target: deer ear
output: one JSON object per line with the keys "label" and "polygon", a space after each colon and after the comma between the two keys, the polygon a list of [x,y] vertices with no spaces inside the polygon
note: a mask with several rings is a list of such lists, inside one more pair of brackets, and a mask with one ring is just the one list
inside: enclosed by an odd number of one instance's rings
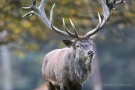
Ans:
{"label": "deer ear", "polygon": [[96,37],[96,35],[92,35],[90,38],[91,41],[94,41]]}
{"label": "deer ear", "polygon": [[70,40],[63,40],[64,44],[69,47],[74,43]]}

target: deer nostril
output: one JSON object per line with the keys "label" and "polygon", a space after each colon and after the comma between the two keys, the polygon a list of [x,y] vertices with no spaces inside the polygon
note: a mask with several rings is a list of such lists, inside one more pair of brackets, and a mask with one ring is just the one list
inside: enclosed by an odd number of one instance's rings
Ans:
{"label": "deer nostril", "polygon": [[89,50],[87,54],[90,55],[94,55],[94,51],[91,50],[90,52]]}

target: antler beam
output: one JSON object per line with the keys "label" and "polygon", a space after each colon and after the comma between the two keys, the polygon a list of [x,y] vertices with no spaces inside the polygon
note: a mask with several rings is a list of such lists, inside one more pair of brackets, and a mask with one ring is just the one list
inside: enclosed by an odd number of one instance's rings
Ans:
{"label": "antler beam", "polygon": [[30,17],[34,14],[35,14],[40,17],[43,22],[52,30],[53,30],[58,33],[62,35],[74,38],[77,38],[79,36],[76,36],[76,33],[68,32],[68,33],[55,27],[55,25],[54,27],[52,23],[53,19],[53,10],[55,6],[55,4],[53,5],[50,13],[50,20],[48,19],[46,14],[44,8],[46,1],[47,0],[42,0],[38,8],[36,5],[36,0],[32,0],[32,6],[28,7],[23,7],[23,9],[31,9],[33,10],[29,12],[22,17],[29,16]]}
{"label": "antler beam", "polygon": [[[106,0],[106,4],[103,0],[98,0],[100,3],[103,9],[103,19],[101,23],[99,19],[99,23],[98,26],[94,29],[90,31],[85,35],[83,36],[86,38],[91,36],[97,33],[106,23],[109,19],[111,15],[112,9],[113,9],[115,5],[121,4],[127,2],[125,0],[121,0],[117,1],[116,0],[108,2],[110,1],[108,0]],[[99,17],[101,16],[99,15],[98,15]]]}

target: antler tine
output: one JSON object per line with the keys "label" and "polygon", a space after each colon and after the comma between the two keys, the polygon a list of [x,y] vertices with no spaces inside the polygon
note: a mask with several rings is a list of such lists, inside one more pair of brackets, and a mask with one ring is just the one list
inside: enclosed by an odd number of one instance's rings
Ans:
{"label": "antler tine", "polygon": [[36,0],[32,0],[32,5],[36,6]]}
{"label": "antler tine", "polygon": [[117,5],[122,3],[126,3],[126,1],[125,0],[122,0],[118,1],[114,4]]}
{"label": "antler tine", "polygon": [[85,35],[84,34],[84,38],[88,38],[97,32],[98,32],[99,29],[101,24],[101,18],[99,12],[98,15],[99,20],[98,24],[96,28],[90,31]]}
{"label": "antler tine", "polygon": [[[103,0],[99,0],[100,3],[103,9],[103,19],[101,23],[99,23],[97,27],[93,30],[88,32],[84,37],[89,37],[97,33],[105,24],[109,19],[111,15],[112,10],[114,7],[114,6],[125,2],[125,0],[122,0],[118,1],[114,0],[113,2],[108,2],[110,1],[106,0],[106,5],[105,2]],[[98,18],[100,19],[100,17]],[[98,14],[98,16],[99,16],[99,15]],[[99,21],[100,21],[101,20],[99,20]]]}
{"label": "antler tine", "polygon": [[[53,10],[55,6],[55,3],[52,7],[50,14],[50,18],[51,28],[58,33],[61,34],[60,32],[64,33],[65,32],[61,30],[61,31],[55,27],[54,28],[52,21],[53,23]],[[68,34],[69,35],[74,38],[75,38],[75,35],[69,31],[66,27],[66,25],[64,23],[65,23],[63,19],[64,24],[63,22],[63,25],[65,25],[64,29],[65,29]]]}
{"label": "antler tine", "polygon": [[67,28],[65,24],[65,21],[63,17],[63,25],[64,29],[71,37],[76,38],[74,34],[75,33],[70,32]]}
{"label": "antler tine", "polygon": [[[55,25],[54,27],[52,23],[53,19],[52,21],[53,13],[53,11],[55,4],[53,5],[50,13],[50,22],[46,15],[44,8],[46,1],[47,0],[42,0],[38,8],[36,5],[36,0],[32,0],[32,6],[28,7],[22,7],[25,9],[31,9],[33,10],[29,12],[22,17],[29,16],[33,16],[31,15],[35,14],[40,17],[43,22],[52,30],[53,30],[58,33],[65,36],[70,37],[71,37],[67,32],[63,31],[62,30],[55,27]],[[74,33],[73,36],[74,37],[75,37]]]}
{"label": "antler tine", "polygon": [[79,37],[78,33],[71,19],[69,19],[73,29],[75,34],[78,39]]}
{"label": "antler tine", "polygon": [[[65,32],[63,31],[59,31],[59,29],[57,30],[58,29],[54,27],[52,21],[53,23],[53,10],[55,6],[55,3],[54,3],[51,9],[50,16],[50,20],[51,28],[58,33],[61,34],[60,32]],[[69,35],[71,36],[70,33]]]}

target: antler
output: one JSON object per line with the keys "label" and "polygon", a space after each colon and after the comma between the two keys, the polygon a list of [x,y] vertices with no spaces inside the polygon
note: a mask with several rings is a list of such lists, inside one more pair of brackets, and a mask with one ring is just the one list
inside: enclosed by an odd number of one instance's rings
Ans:
{"label": "antler", "polygon": [[120,0],[118,1],[114,0],[109,2],[109,0],[106,0],[106,4],[103,0],[99,0],[100,3],[103,9],[103,19],[101,23],[101,18],[99,13],[98,15],[99,19],[99,23],[97,27],[94,29],[90,31],[85,35],[83,36],[86,38],[91,36],[97,33],[106,23],[109,19],[111,15],[112,10],[114,7],[116,5],[126,2],[125,0]]}
{"label": "antler", "polygon": [[[75,27],[72,21],[70,19],[70,22],[73,28],[74,32],[75,33],[70,32],[67,28],[65,24],[64,18],[63,20],[63,24],[65,31],[59,29],[54,26],[53,27],[52,21],[53,23],[53,10],[55,6],[55,3],[52,7],[50,14],[50,20],[47,18],[44,8],[46,1],[47,0],[42,0],[38,8],[36,5],[36,0],[32,0],[32,6],[28,7],[22,7],[25,9],[31,9],[33,10],[29,12],[22,17],[29,16],[29,17],[32,16],[34,14],[38,15],[45,24],[52,30],[53,30],[58,33],[62,35],[74,38],[78,38],[80,37],[77,32]],[[126,2],[125,0],[120,0],[118,1],[114,0],[109,2],[109,0],[106,0],[106,4],[103,0],[99,0],[100,3],[103,9],[103,15],[104,17],[102,21],[99,12],[98,14],[99,22],[96,28],[90,31],[82,37],[87,38],[97,33],[105,24],[109,19],[113,8],[115,7],[113,6]]]}
{"label": "antler", "polygon": [[63,18],[63,24],[66,31],[66,32],[59,29],[52,25],[54,24],[52,24],[53,18],[53,10],[55,6],[55,4],[53,5],[50,13],[50,20],[48,19],[46,14],[44,8],[46,1],[47,0],[42,0],[38,8],[36,5],[36,0],[32,0],[32,6],[28,7],[23,7],[23,9],[31,9],[33,10],[29,12],[22,17],[29,16],[30,17],[34,14],[38,15],[45,24],[52,30],[53,30],[58,33],[62,35],[74,38],[78,38],[78,35],[76,30],[71,20],[70,21],[71,24],[73,28],[75,33],[73,33],[67,30],[64,20]]}

